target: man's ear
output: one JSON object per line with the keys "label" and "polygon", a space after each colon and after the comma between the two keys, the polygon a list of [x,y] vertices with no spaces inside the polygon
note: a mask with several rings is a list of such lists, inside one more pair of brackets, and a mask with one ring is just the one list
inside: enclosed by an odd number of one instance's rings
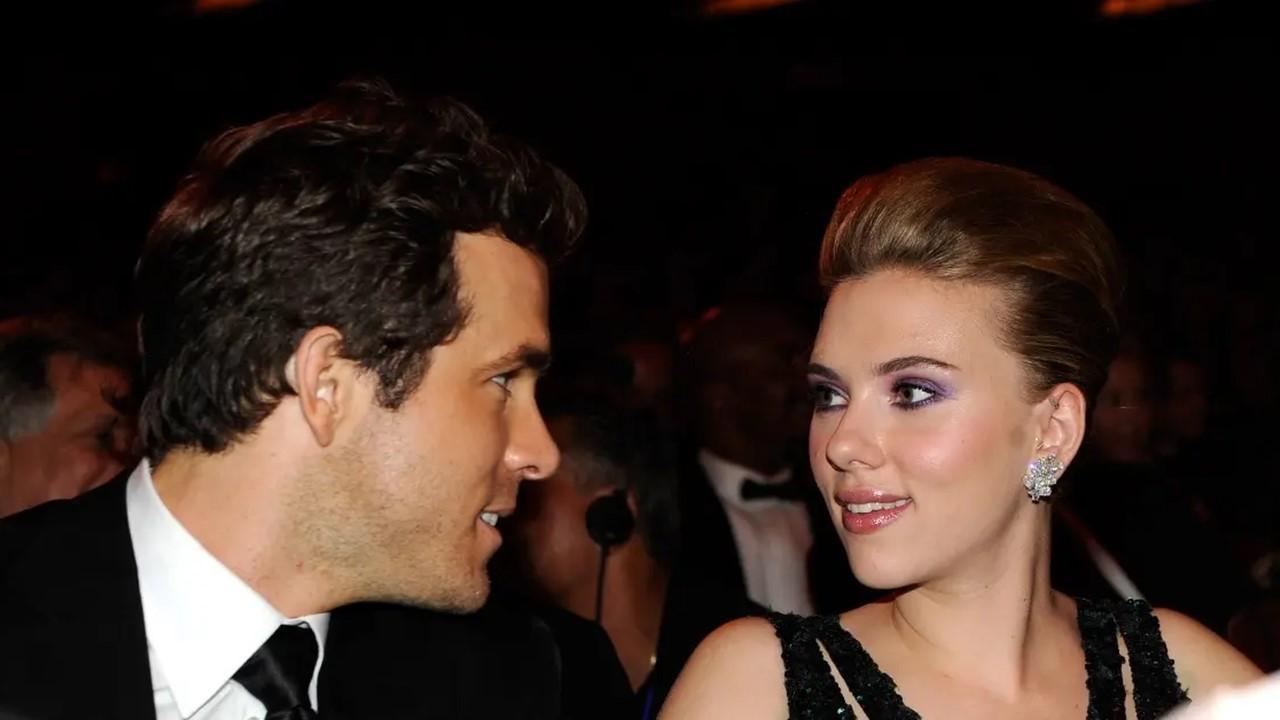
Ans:
{"label": "man's ear", "polygon": [[286,377],[296,396],[304,419],[318,445],[328,447],[333,441],[339,425],[351,415],[358,390],[359,370],[355,363],[341,356],[342,334],[330,326],[320,326],[307,331],[286,364]]}

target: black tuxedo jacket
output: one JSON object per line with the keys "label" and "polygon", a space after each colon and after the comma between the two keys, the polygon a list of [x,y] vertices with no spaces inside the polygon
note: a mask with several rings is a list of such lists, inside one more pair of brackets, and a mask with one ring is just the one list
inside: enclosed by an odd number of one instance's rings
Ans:
{"label": "black tuxedo jacket", "polygon": [[[696,455],[688,454],[682,466],[680,478],[680,510],[681,536],[679,568],[727,588],[745,593],[746,587],[742,564],[726,511]],[[840,613],[874,600],[879,594],[859,584],[850,569],[846,554],[833,526],[827,508],[807,467],[796,466],[794,477],[806,488],[804,500],[814,541],[808,557],[808,576],[816,613],[822,614]]]}
{"label": "black tuxedo jacket", "polygon": [[[53,502],[0,521],[0,720],[155,720],[153,693],[135,561],[126,515],[123,477],[74,500]],[[497,601],[475,615],[465,617],[372,603],[339,609],[332,614],[319,685],[319,703],[325,720],[519,718],[538,720],[559,717],[559,654],[547,626],[527,614]]]}

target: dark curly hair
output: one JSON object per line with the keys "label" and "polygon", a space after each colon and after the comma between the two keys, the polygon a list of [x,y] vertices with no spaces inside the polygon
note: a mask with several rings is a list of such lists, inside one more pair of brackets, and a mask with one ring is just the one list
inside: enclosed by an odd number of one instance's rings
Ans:
{"label": "dark curly hair", "polygon": [[140,414],[143,441],[149,458],[156,463],[173,447],[190,447],[217,453],[254,429],[291,390],[285,375],[285,364],[304,334],[313,327],[330,324],[343,334],[343,355],[378,376],[378,402],[396,409],[421,384],[430,349],[453,338],[467,320],[452,254],[456,232],[493,232],[550,260],[568,251],[585,224],[585,203],[574,182],[523,145],[491,134],[481,119],[463,104],[445,100],[419,106],[405,100],[379,80],[343,84],[332,98],[299,112],[284,114],[226,132],[202,149],[196,164],[152,227],[137,270],[145,393]]}

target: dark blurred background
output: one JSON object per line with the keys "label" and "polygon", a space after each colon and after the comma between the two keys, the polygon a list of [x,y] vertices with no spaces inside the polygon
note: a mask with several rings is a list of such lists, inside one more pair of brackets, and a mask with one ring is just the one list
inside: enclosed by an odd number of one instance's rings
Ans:
{"label": "dark blurred background", "polygon": [[450,94],[470,103],[502,130],[531,141],[580,180],[594,215],[583,259],[597,284],[621,284],[628,292],[606,294],[693,314],[734,286],[809,292],[819,235],[839,190],[861,174],[921,155],[959,154],[1013,164],[1045,175],[1083,197],[1110,221],[1129,255],[1134,307],[1179,310],[1173,328],[1201,334],[1216,323],[1267,324],[1271,318],[1235,318],[1230,307],[1252,298],[1269,307],[1269,200],[1276,185],[1275,50],[1261,12],[1242,2],[1202,2],[1149,13],[1105,14],[1101,2],[1031,3],[945,15],[918,7],[894,9],[859,3],[794,2],[736,13],[682,3],[570,4],[515,10],[485,3],[224,2],[133,4],[132,9],[48,7],[9,26],[20,57],[11,62],[3,152],[10,188],[0,285],[0,315],[75,302],[98,314],[120,313],[134,252],[152,216],[203,141],[222,128],[309,103],[346,75],[376,72],[426,94]]}
{"label": "dark blurred background", "polygon": [[346,76],[377,73],[418,94],[457,96],[501,129],[533,144],[582,184],[593,214],[586,240],[554,284],[554,327],[560,347],[670,339],[728,296],[784,297],[817,317],[816,248],[836,197],[857,176],[924,155],[962,155],[1023,167],[1066,187],[1099,211],[1118,235],[1128,268],[1126,364],[1110,388],[1119,448],[1097,443],[1097,460],[1160,470],[1180,483],[1176,506],[1230,541],[1234,564],[1253,578],[1224,614],[1264,588],[1274,594],[1280,566],[1274,463],[1268,462],[1280,344],[1273,217],[1279,120],[1274,26],[1266,2],[1125,0],[973,4],[944,12],[913,3],[738,0],[500,5],[487,2],[429,3],[204,0],[75,6],[51,4],[11,11],[3,160],[8,183],[0,259],[0,318],[66,311],[107,329],[130,327],[130,271],[148,225],[202,142],[226,127],[309,104]]}

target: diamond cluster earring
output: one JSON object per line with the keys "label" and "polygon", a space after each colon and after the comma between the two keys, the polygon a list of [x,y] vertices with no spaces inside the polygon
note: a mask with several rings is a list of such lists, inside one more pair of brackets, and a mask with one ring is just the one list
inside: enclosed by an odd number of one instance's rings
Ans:
{"label": "diamond cluster earring", "polygon": [[1037,503],[1041,500],[1049,497],[1063,469],[1063,465],[1053,453],[1046,456],[1037,458],[1031,461],[1024,476],[1024,485],[1028,494],[1032,501]]}

